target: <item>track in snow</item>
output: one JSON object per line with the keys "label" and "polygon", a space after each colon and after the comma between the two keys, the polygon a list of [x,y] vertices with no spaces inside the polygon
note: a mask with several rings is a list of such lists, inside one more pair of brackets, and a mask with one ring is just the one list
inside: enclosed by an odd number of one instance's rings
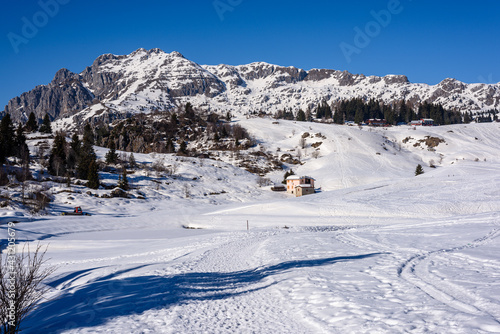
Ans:
{"label": "track in snow", "polygon": [[467,291],[462,287],[454,284],[438,277],[430,272],[429,266],[433,259],[439,256],[448,254],[466,249],[479,247],[487,243],[500,236],[500,228],[496,227],[483,237],[477,239],[472,242],[462,246],[446,249],[442,249],[411,257],[398,268],[398,275],[411,283],[433,298],[461,312],[468,313],[474,315],[487,315],[497,323],[500,324],[500,307],[496,304],[469,291]]}

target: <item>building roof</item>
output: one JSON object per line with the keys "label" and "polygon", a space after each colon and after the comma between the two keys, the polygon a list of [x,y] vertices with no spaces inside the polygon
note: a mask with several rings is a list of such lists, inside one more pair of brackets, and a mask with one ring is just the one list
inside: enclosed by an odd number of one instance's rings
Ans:
{"label": "building roof", "polygon": [[310,184],[300,184],[295,187],[308,188],[313,186]]}
{"label": "building roof", "polygon": [[315,179],[309,176],[304,176],[292,175],[288,177],[287,176],[286,180],[298,180],[307,178],[310,179],[315,180]]}

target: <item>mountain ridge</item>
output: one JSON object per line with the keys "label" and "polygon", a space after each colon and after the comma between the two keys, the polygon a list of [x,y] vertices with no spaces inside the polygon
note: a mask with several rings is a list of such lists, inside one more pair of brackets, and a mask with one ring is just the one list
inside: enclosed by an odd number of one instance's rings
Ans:
{"label": "mountain ridge", "polygon": [[305,70],[291,66],[286,67],[262,62],[255,62],[243,65],[200,65],[186,58],[177,51],[167,53],[157,48],[148,50],[140,48],[127,55],[102,54],[80,73],[75,73],[63,68],[56,72],[52,81],[46,85],[41,85],[10,100],[1,114],[9,113],[15,121],[25,121],[32,111],[40,120],[47,112],[52,120],[64,119],[67,124],[87,120],[108,122],[117,118],[124,118],[131,114],[159,110],[170,110],[188,102],[202,110],[223,112],[244,113],[261,111],[272,112],[284,109],[312,109],[323,100],[331,105],[348,98],[377,99],[390,104],[404,99],[415,105],[423,102],[440,103],[446,108],[465,112],[500,108],[500,84],[485,84],[481,83],[467,84],[448,77],[436,85],[420,83],[411,83],[405,75],[368,76],[332,69],[316,69]]}

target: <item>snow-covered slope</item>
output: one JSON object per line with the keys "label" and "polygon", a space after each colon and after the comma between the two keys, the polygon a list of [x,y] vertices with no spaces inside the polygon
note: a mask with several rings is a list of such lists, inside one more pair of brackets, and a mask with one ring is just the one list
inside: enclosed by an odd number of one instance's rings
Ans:
{"label": "snow-covered slope", "polygon": [[132,113],[147,112],[172,109],[188,101],[202,110],[221,111],[230,111],[234,113],[244,113],[261,111],[272,112],[286,108],[295,110],[313,108],[323,100],[330,103],[355,97],[366,99],[379,99],[389,103],[405,99],[413,103],[423,102],[440,103],[446,108],[464,111],[476,111],[500,107],[500,84],[467,84],[448,78],[436,85],[410,83],[405,75],[369,76],[334,70],[320,69],[305,70],[292,67],[286,67],[260,62],[237,66],[223,65],[199,65],[185,58],[178,52],[166,53],[159,49],[139,49],[128,55],[105,54],[97,58],[92,65],[78,75],[65,69],[60,70],[49,85],[41,86],[10,100],[4,111],[10,113],[15,120],[25,120],[32,111],[41,119],[48,112],[53,119],[63,119],[66,127],[90,118],[110,122],[117,117],[122,118]]}
{"label": "snow-covered slope", "polygon": [[[310,175],[317,178],[317,183],[324,190],[333,190],[369,184],[375,182],[393,179],[411,177],[414,173],[417,164],[421,164],[426,171],[432,171],[431,165],[438,167],[452,167],[457,164],[474,161],[479,164],[486,162],[500,163],[500,157],[498,153],[500,136],[500,123],[473,124],[433,127],[416,127],[402,126],[386,128],[378,128],[286,121],[282,120],[278,122],[261,118],[243,119],[239,122],[261,143],[263,151],[277,152],[279,156],[287,153],[300,158],[302,165],[285,164],[297,174]],[[283,173],[275,172],[268,175],[276,182],[281,181]],[[301,140],[305,136],[304,148],[302,148]]]}
{"label": "snow-covered slope", "polygon": [[[312,123],[243,118],[239,121],[257,138],[261,150],[297,155],[300,138],[306,137],[300,156],[301,165],[290,165],[298,174],[312,175],[323,189],[319,193],[298,198],[257,187],[254,176],[222,162],[187,158],[181,161],[170,155],[136,155],[137,162],[148,164],[163,159],[166,166],[177,163],[176,178],[142,174],[130,175],[130,179],[144,197],[103,199],[83,193],[70,195],[56,190],[50,212],[80,204],[94,214],[89,217],[31,216],[2,209],[0,232],[4,241],[7,233],[4,222],[15,220],[17,241],[48,245],[49,263],[58,267],[48,282],[51,288],[50,295],[24,324],[27,333],[197,333],[206,332],[229,333],[364,333],[385,332],[488,333],[500,331],[500,290],[498,284],[498,270],[500,266],[500,125],[496,123],[419,128],[400,127],[373,129]],[[415,177],[414,170],[417,163],[424,165],[425,174]],[[105,183],[117,182],[108,174],[102,174]],[[269,175],[274,181],[282,180],[282,172]],[[98,157],[102,157],[107,150],[97,148]],[[190,199],[185,198],[185,184],[190,190]]]}

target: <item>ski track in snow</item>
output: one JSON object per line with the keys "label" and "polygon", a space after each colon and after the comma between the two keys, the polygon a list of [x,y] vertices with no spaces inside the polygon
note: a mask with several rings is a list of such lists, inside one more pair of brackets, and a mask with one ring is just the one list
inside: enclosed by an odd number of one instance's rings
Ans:
{"label": "ski track in snow", "polygon": [[[208,301],[192,303],[179,310],[173,316],[175,320],[171,321],[172,332],[185,332],[196,333],[209,332],[217,327],[219,333],[244,332],[258,332],[263,328],[272,328],[278,325],[283,332],[296,333],[305,332],[302,326],[294,320],[293,313],[288,312],[284,301],[274,296],[271,287],[277,283],[273,270],[262,266],[263,262],[258,257],[269,237],[269,233],[259,234],[252,233],[247,236],[243,235],[238,236],[236,241],[230,241],[204,253],[194,264],[190,263],[190,271],[217,273],[231,273],[229,280],[225,275],[205,288],[216,288],[216,293],[231,293],[237,296],[228,300],[213,299]],[[197,313],[205,320],[194,319],[183,315]],[[211,319],[208,323],[205,319]]]}
{"label": "ski track in snow", "polygon": [[[406,254],[413,254],[399,266],[395,268],[399,277],[410,283],[425,293],[433,299],[455,310],[481,319],[481,328],[486,332],[500,332],[500,306],[497,301],[492,300],[468,290],[461,285],[454,284],[446,277],[439,277],[431,272],[430,266],[438,268],[444,262],[449,261],[450,256],[463,250],[477,248],[489,243],[500,236],[500,229],[497,222],[495,227],[485,235],[464,245],[422,253],[419,249],[407,247],[397,247],[387,242],[377,242],[357,235],[357,230],[346,230],[334,237],[340,241],[358,248],[367,248],[373,250],[384,251],[391,254],[392,264],[400,262],[400,258]],[[381,284],[389,286],[391,291],[387,294],[393,295],[393,292],[405,289],[400,283],[391,279],[371,267],[367,272],[373,277],[379,280]],[[421,306],[405,302],[407,309],[415,310]],[[378,239],[384,240],[383,233],[378,235]],[[461,333],[466,331],[463,327],[456,332]],[[360,229],[374,231],[374,227]],[[500,267],[494,263],[489,265],[499,269]],[[448,332],[455,332],[449,328]],[[428,318],[431,324],[433,319]],[[394,265],[386,265],[390,268]],[[428,324],[425,328],[431,328]],[[384,260],[378,262],[384,263]]]}
{"label": "ski track in snow", "polygon": [[[496,227],[484,236],[476,239],[462,246],[436,250],[423,253],[418,249],[398,247],[396,249],[393,245],[383,244],[363,238],[350,231],[341,234],[336,238],[343,242],[352,244],[358,247],[368,247],[372,249],[384,250],[388,252],[395,252],[402,254],[409,252],[417,254],[407,259],[397,268],[398,276],[409,282],[424,292],[432,298],[458,311],[476,316],[485,316],[492,322],[492,326],[484,326],[491,329],[495,332],[500,329],[500,306],[496,303],[492,301],[466,290],[463,286],[459,286],[448,281],[447,277],[438,277],[429,270],[430,265],[437,266],[448,258],[450,254],[464,250],[479,247],[490,242],[494,239],[500,236],[500,227]],[[381,282],[384,282],[384,278],[380,278]]]}
{"label": "ski track in snow", "polygon": [[399,276],[413,284],[433,298],[459,311],[476,315],[487,315],[498,324],[500,325],[500,309],[498,305],[486,299],[476,295],[454,284],[431,273],[429,267],[432,262],[438,262],[442,261],[438,257],[470,248],[476,248],[490,242],[494,239],[500,236],[500,227],[496,227],[486,235],[462,246],[437,250],[420,255],[416,255],[404,262],[398,270]]}

